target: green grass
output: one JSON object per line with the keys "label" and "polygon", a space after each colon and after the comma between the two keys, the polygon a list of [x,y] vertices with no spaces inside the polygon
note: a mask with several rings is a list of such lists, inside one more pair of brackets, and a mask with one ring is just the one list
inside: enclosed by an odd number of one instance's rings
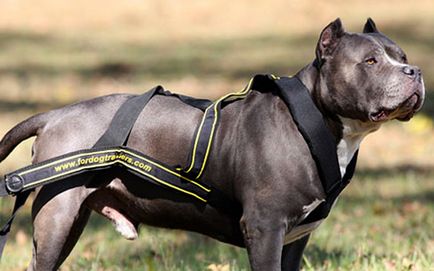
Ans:
{"label": "green grass", "polygon": [[351,186],[341,199],[329,219],[314,236],[311,247],[306,250],[306,260],[312,268],[306,270],[430,270],[434,265],[434,234],[432,230],[434,223],[434,218],[432,214],[434,210],[434,193],[433,172],[420,168],[410,168],[401,170],[361,170]]}

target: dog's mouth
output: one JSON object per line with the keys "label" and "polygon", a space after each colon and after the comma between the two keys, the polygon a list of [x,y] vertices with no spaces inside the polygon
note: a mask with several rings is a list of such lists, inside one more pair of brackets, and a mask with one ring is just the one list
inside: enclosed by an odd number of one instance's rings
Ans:
{"label": "dog's mouth", "polygon": [[421,91],[416,91],[405,100],[397,106],[393,108],[382,108],[373,113],[369,114],[369,119],[373,122],[379,122],[386,121],[392,119],[396,119],[400,121],[407,121],[411,119],[414,115],[417,112],[421,109],[423,101],[422,97],[420,95]]}
{"label": "dog's mouth", "polygon": [[411,119],[414,115],[417,112],[421,109],[422,105],[422,99],[418,93],[415,93],[409,97],[406,101],[404,101],[400,108],[405,108],[407,112],[396,117],[396,119],[400,120],[401,121],[407,121]]}

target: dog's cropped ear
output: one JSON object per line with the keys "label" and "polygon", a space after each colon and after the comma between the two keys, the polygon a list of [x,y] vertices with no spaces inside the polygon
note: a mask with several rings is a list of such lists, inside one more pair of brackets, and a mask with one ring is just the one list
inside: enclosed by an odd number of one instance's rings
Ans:
{"label": "dog's cropped ear", "polygon": [[365,24],[363,29],[363,33],[379,33],[379,32],[374,21],[370,18],[368,18],[366,23]]}
{"label": "dog's cropped ear", "polygon": [[342,25],[340,18],[338,18],[332,22],[324,28],[320,35],[317,45],[316,52],[317,60],[321,61],[331,55],[336,48],[342,36],[344,35],[345,31]]}

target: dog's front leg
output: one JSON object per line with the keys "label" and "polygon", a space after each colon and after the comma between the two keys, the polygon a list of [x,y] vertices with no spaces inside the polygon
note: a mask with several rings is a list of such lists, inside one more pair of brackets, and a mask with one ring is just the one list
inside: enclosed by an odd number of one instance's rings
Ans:
{"label": "dog's front leg", "polygon": [[240,222],[244,237],[244,241],[246,246],[252,271],[281,271],[281,257],[285,231],[287,226],[280,219],[272,219],[265,217],[261,217],[254,215],[244,214]]}
{"label": "dog's front leg", "polygon": [[289,244],[284,245],[282,252],[282,260],[281,258],[282,271],[296,271],[300,270],[300,267],[304,249],[306,246],[308,242],[310,234],[305,236]]}

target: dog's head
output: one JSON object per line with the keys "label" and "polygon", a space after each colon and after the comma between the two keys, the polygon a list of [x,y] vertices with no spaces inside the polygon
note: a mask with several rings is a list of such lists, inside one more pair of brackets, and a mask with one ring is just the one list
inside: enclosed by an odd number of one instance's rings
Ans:
{"label": "dog's head", "polygon": [[398,45],[383,34],[379,32],[372,19],[368,19],[364,27],[363,33],[351,33],[344,31],[340,18],[331,23],[321,32],[316,51],[317,58],[320,64],[318,81],[316,88],[319,93],[323,107],[330,113],[347,118],[357,119],[367,122],[373,122],[377,123],[393,119],[407,121],[422,107],[425,91],[421,70],[417,67],[409,64],[405,53]]}

